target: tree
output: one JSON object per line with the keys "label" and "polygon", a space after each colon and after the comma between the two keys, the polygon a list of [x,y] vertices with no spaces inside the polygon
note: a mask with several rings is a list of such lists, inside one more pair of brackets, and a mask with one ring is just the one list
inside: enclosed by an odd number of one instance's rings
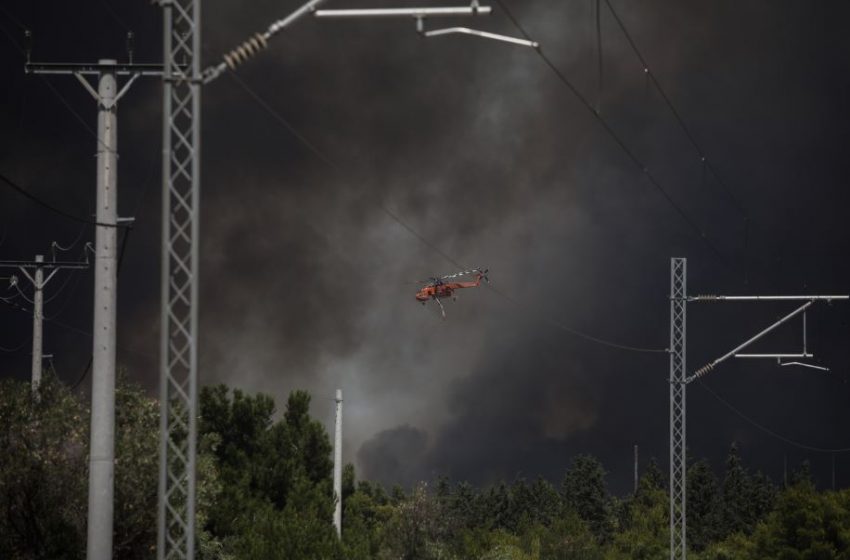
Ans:
{"label": "tree", "polygon": [[3,557],[24,559],[37,558],[76,559],[85,557],[86,495],[89,417],[87,410],[53,375],[45,375],[34,397],[29,383],[6,379],[0,382],[0,499],[0,553]]}
{"label": "tree", "polygon": [[439,506],[436,500],[428,494],[426,483],[420,483],[414,489],[409,497],[397,504],[393,513],[386,526],[385,539],[387,558],[395,558],[401,560],[428,560],[439,557],[442,546],[442,538],[445,527],[441,523]]}
{"label": "tree", "polygon": [[780,559],[796,560],[810,559],[837,560],[850,558],[850,490],[817,493],[812,483],[802,481],[780,493],[776,502],[776,507],[763,523],[759,524],[753,536],[748,558],[755,560]]}
{"label": "tree", "polygon": [[[7,380],[0,384],[0,463],[0,558],[22,558],[77,559],[85,556],[87,502],[89,413],[85,405],[52,375],[46,375],[35,399],[32,395],[29,383]],[[156,547],[159,431],[159,405],[139,387],[128,383],[122,373],[116,387],[116,405],[113,557],[125,559],[150,558]],[[203,520],[218,491],[216,470],[209,453],[212,442],[201,441],[198,458],[198,517]],[[222,559],[221,544],[213,536],[201,531],[199,537],[202,560]]]}
{"label": "tree", "polygon": [[290,393],[282,420],[273,423],[274,401],[266,395],[249,396],[235,389],[231,394],[226,386],[203,388],[201,395],[201,436],[215,435],[221,441],[214,451],[220,467],[221,492],[211,509],[205,528],[214,536],[224,541],[224,549],[241,558],[331,558],[341,552],[332,524],[334,501],[331,484],[331,446],[323,427],[309,416],[310,395],[300,390]]}
{"label": "tree", "polygon": [[726,536],[736,532],[749,533],[754,525],[755,517],[750,500],[752,490],[750,478],[741,461],[737,444],[733,442],[726,460],[725,476],[722,485],[722,536]]}
{"label": "tree", "polygon": [[695,551],[701,551],[722,534],[722,510],[717,478],[708,463],[704,459],[691,464],[687,473],[687,510],[688,543]]}
{"label": "tree", "polygon": [[658,465],[656,458],[652,456],[647,467],[639,480],[639,492],[642,486],[643,487],[662,490],[666,487],[666,480]]}
{"label": "tree", "polygon": [[561,498],[552,484],[547,480],[542,477],[538,477],[530,487],[531,519],[533,522],[542,524],[546,526],[550,526],[559,518],[561,511]]}
{"label": "tree", "polygon": [[610,538],[613,529],[609,506],[609,500],[604,479],[605,473],[600,462],[594,457],[587,455],[580,455],[575,458],[562,483],[562,493],[565,507],[569,510],[576,512],[581,519],[585,521],[596,536],[602,543]]}
{"label": "tree", "polygon": [[614,535],[606,558],[628,560],[661,560],[669,554],[669,512],[667,494],[662,490],[657,488],[648,480],[639,488],[639,492],[629,505],[627,519],[622,530]]}

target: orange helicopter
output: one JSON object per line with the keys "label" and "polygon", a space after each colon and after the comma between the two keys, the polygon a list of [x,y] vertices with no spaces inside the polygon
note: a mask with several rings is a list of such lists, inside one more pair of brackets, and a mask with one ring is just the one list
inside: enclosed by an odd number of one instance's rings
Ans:
{"label": "orange helicopter", "polygon": [[[456,301],[455,291],[459,289],[476,287],[480,286],[482,279],[489,283],[489,279],[487,276],[488,269],[472,269],[441,277],[433,277],[427,280],[420,281],[428,283],[416,293],[416,300],[420,302],[424,305],[431,299],[435,300],[438,304],[443,318],[447,317],[446,316],[445,310],[440,299],[450,297]],[[446,282],[446,280],[463,276],[475,276],[475,281],[466,281]]]}

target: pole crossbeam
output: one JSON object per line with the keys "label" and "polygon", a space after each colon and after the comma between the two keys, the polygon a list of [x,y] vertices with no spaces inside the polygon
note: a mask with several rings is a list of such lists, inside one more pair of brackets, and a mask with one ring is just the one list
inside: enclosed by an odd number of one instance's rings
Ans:
{"label": "pole crossbeam", "polygon": [[55,261],[40,261],[36,260],[32,261],[14,260],[9,261],[0,261],[0,268],[13,268],[21,270],[28,269],[35,269],[40,268],[45,270],[54,269],[85,269],[89,267],[89,262]]}
{"label": "pole crossbeam", "polygon": [[[84,269],[89,267],[88,262],[55,262],[45,261],[43,255],[36,255],[33,261],[12,260],[8,261],[0,261],[0,268],[11,268],[19,270],[25,278],[29,281],[33,288],[33,322],[32,345],[31,384],[33,392],[37,391],[41,381],[43,367],[41,362],[46,356],[43,351],[44,289],[53,277],[62,269]],[[10,279],[12,283],[17,283],[17,277],[13,275]],[[44,270],[53,270],[45,277]]]}
{"label": "pole crossbeam", "polygon": [[162,247],[160,362],[160,466],[157,559],[162,560],[189,560],[195,557],[195,531],[196,459],[198,411],[197,398],[198,247],[200,178],[200,40],[201,0],[170,0],[161,2],[164,12],[163,133]]}
{"label": "pole crossbeam", "polygon": [[36,74],[69,75],[86,75],[99,76],[103,73],[109,73],[119,76],[154,76],[159,77],[163,75],[163,65],[154,63],[123,63],[115,61],[102,61],[94,63],[42,63],[26,62],[25,67],[25,73]]}
{"label": "pole crossbeam", "polygon": [[491,6],[481,6],[471,5],[459,7],[427,7],[405,8],[375,8],[353,9],[321,9],[313,11],[316,18],[332,18],[395,17],[410,18],[443,17],[489,15],[492,11]]}

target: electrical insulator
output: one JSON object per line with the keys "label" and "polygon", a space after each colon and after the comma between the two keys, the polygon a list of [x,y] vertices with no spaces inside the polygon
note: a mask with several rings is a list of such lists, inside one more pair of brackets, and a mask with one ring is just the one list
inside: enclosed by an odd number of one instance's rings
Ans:
{"label": "electrical insulator", "polygon": [[232,50],[223,57],[228,67],[232,70],[254,56],[267,47],[267,40],[265,36],[257,32],[256,34],[236,48]]}

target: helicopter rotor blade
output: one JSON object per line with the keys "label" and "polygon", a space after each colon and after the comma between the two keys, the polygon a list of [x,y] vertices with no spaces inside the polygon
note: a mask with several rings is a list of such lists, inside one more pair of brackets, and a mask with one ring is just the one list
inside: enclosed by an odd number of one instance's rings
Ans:
{"label": "helicopter rotor blade", "polygon": [[480,269],[471,269],[459,272],[453,274],[440,277],[440,279],[447,279],[454,278],[462,276],[466,276],[481,273]]}

